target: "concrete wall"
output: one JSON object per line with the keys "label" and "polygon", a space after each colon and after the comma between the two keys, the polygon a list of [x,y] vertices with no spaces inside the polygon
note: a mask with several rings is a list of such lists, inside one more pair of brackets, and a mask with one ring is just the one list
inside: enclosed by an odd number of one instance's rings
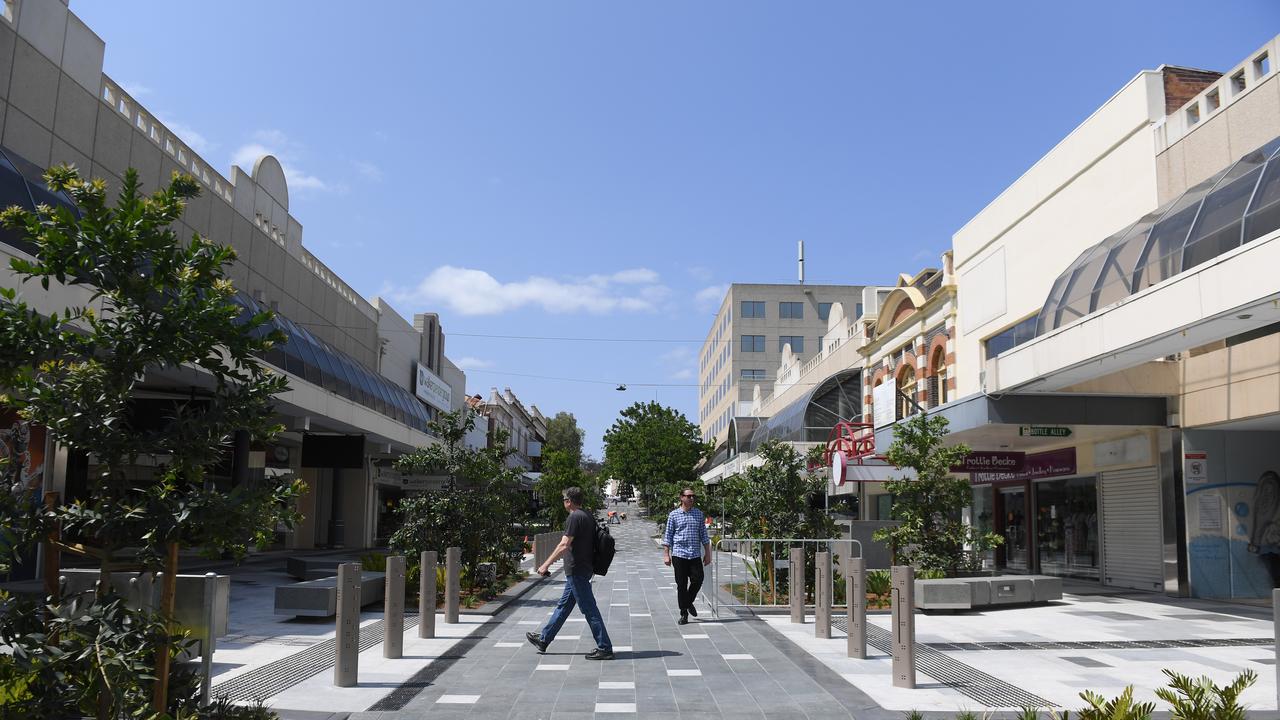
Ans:
{"label": "concrete wall", "polygon": [[1213,350],[1189,356],[1181,363],[1182,377],[1182,423],[1184,427],[1194,427],[1238,420],[1243,420],[1280,413],[1280,334],[1272,334],[1230,347],[1218,342]]}

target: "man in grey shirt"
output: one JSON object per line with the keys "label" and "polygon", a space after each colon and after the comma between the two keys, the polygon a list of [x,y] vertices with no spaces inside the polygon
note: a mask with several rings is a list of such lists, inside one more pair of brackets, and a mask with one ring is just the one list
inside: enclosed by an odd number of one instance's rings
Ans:
{"label": "man in grey shirt", "polygon": [[563,537],[550,556],[537,570],[540,575],[549,576],[552,563],[563,557],[566,582],[564,592],[551,616],[540,633],[528,632],[526,637],[540,652],[544,652],[567,619],[575,604],[581,609],[598,647],[585,656],[592,660],[606,660],[614,658],[612,646],[591,588],[595,547],[596,524],[591,515],[581,508],[585,497],[579,487],[570,487],[563,491],[563,501],[569,512]]}

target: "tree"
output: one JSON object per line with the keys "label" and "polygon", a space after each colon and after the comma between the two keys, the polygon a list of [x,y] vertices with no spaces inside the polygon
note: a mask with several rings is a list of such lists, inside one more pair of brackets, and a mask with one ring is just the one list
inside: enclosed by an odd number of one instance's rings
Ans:
{"label": "tree", "polygon": [[547,421],[547,435],[543,453],[558,451],[568,453],[575,463],[581,463],[583,459],[583,445],[584,431],[580,429],[573,414],[561,411]]}
{"label": "tree", "polygon": [[567,517],[562,500],[564,489],[575,486],[582,489],[585,497],[583,508],[589,512],[599,509],[601,490],[597,477],[586,472],[574,460],[570,452],[561,450],[552,450],[544,453],[543,473],[535,486],[541,503],[542,513],[553,529],[562,527]]}
{"label": "tree", "polygon": [[[10,267],[23,283],[37,281],[47,290],[52,282],[85,290],[86,303],[46,315],[26,303],[14,288],[0,288],[0,384],[8,393],[0,402],[17,408],[24,418],[45,426],[59,444],[92,456],[100,471],[90,477],[88,499],[42,511],[34,488],[20,488],[0,501],[0,524],[19,547],[60,526],[64,541],[60,548],[97,560],[104,581],[120,565],[166,570],[166,585],[173,586],[178,544],[242,557],[249,542],[268,543],[278,524],[296,520],[290,504],[302,488],[299,482],[272,479],[222,490],[207,479],[207,469],[227,454],[232,434],[245,431],[251,440],[268,440],[282,428],[273,423],[272,400],[288,383],[260,359],[284,335],[268,329],[272,313],[247,314],[234,300],[235,291],[225,272],[236,253],[197,235],[183,243],[171,227],[200,188],[192,177],[175,173],[168,186],[144,197],[134,170],[128,170],[114,207],[108,205],[105,183],[81,179],[73,167],[50,168],[44,177],[51,190],[68,194],[81,212],[41,205],[33,213],[16,206],[0,212],[0,223],[19,232],[33,249],[33,259],[12,258]],[[66,649],[63,633],[43,647],[24,634],[22,655],[45,684],[47,701],[67,704],[63,712],[94,712],[100,717],[145,713],[136,703],[147,676],[104,666],[111,658],[93,637],[86,648]],[[154,417],[140,409],[134,396],[140,379],[158,371],[183,372],[189,384]],[[109,612],[128,628],[154,623],[145,612],[126,609],[110,597],[110,582],[103,582],[94,606],[74,608],[53,604],[53,627],[68,620],[64,612],[80,617]],[[147,644],[130,635],[124,658],[133,668],[140,653],[156,653],[155,712],[165,710],[169,639],[162,636]],[[7,625],[0,643],[15,641]],[[172,606],[160,608],[167,623]],[[3,613],[0,627],[16,614]],[[65,647],[46,652],[57,641]]]}
{"label": "tree", "polygon": [[896,563],[908,564],[920,570],[953,574],[979,569],[982,553],[995,547],[1003,540],[998,534],[981,531],[963,522],[960,516],[961,510],[972,503],[972,488],[967,479],[950,475],[950,468],[961,462],[970,451],[966,445],[943,446],[949,422],[943,417],[921,413],[897,424],[894,440],[886,454],[887,460],[896,467],[914,469],[915,479],[903,478],[885,482],[885,488],[894,497],[890,515],[901,525],[878,530],[873,534],[874,540],[890,542]]}
{"label": "tree", "polygon": [[724,505],[723,521],[730,525],[734,537],[815,538],[832,538],[836,531],[835,522],[824,510],[822,503],[826,487],[825,479],[806,470],[805,459],[792,446],[775,441],[770,441],[761,445],[757,451],[764,461],[762,465],[750,467],[722,481],[718,494]]}
{"label": "tree", "polygon": [[618,479],[624,487],[629,486],[638,493],[641,501],[662,522],[667,515],[659,510],[669,509],[683,487],[699,487],[701,483],[695,471],[696,464],[710,449],[702,442],[699,428],[678,411],[655,402],[641,403],[637,402],[624,410],[604,436],[605,452],[603,475]]}
{"label": "tree", "polygon": [[496,437],[491,448],[473,449],[466,445],[465,438],[475,425],[476,413],[466,409],[445,414],[429,423],[429,430],[440,438],[440,442],[400,457],[395,468],[405,472],[443,477],[442,487],[401,501],[397,509],[403,524],[391,537],[390,546],[415,562],[422,551],[434,550],[442,555],[447,547],[461,547],[463,565],[469,578],[476,579],[475,566],[483,562],[495,562],[501,575],[517,570],[522,549],[520,525],[527,516],[528,499],[521,487],[523,472],[507,466],[506,460],[512,451],[506,448],[506,437]]}

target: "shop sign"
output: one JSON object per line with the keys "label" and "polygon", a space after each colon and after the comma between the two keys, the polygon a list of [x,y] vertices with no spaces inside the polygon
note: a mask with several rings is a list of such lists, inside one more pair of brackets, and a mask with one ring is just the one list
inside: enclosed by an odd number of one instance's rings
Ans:
{"label": "shop sign", "polygon": [[451,403],[451,387],[421,363],[415,363],[416,369],[415,396],[432,406],[448,413],[452,408]]}
{"label": "shop sign", "polygon": [[1203,485],[1208,483],[1208,452],[1185,452],[1184,457],[1184,482],[1185,486]]}
{"label": "shop sign", "polygon": [[890,378],[873,388],[873,416],[874,426],[877,428],[893,424],[896,419],[896,403],[897,399],[896,390],[896,379]]}
{"label": "shop sign", "polygon": [[971,483],[982,484],[1005,481],[1028,480],[1075,475],[1077,471],[1076,451],[1074,447],[1026,455],[1023,469],[1015,472],[975,472],[971,474]]}
{"label": "shop sign", "polygon": [[831,453],[831,479],[836,486],[843,486],[846,479],[846,459],[845,455],[842,451],[836,450]]}
{"label": "shop sign", "polygon": [[961,460],[961,462],[951,467],[951,472],[972,472],[977,473],[1006,472],[1019,472],[1024,470],[1026,457],[1025,452],[993,451],[974,451]]}
{"label": "shop sign", "polygon": [[1019,431],[1019,435],[1025,437],[1044,437],[1063,438],[1072,436],[1072,431],[1069,427],[1053,426],[1020,426]]}

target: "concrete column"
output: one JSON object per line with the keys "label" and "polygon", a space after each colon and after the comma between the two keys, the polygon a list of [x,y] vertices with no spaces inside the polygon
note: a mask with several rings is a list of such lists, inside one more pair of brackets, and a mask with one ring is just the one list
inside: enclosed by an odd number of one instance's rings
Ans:
{"label": "concrete column", "polygon": [[360,585],[361,565],[357,563],[344,563],[338,566],[336,632],[336,662],[334,672],[334,685],[338,687],[354,687],[357,683],[358,670],[360,607]]}
{"label": "concrete column", "polygon": [[914,571],[911,566],[893,566],[891,570],[892,586],[892,664],[893,686],[912,689],[916,687],[914,659]]}
{"label": "concrete column", "polygon": [[436,597],[436,572],[438,564],[437,553],[433,551],[423,551],[420,556],[419,621],[419,638],[435,638]]}
{"label": "concrete column", "polygon": [[216,613],[217,579],[216,573],[209,572],[205,574],[203,605],[205,630],[202,640],[201,654],[202,680],[200,706],[207,707],[210,702],[212,679],[212,664],[216,641]]}
{"label": "concrete column", "polygon": [[405,573],[406,561],[404,556],[397,555],[386,558],[384,606],[384,658],[400,658],[403,654],[403,642],[405,606]]}
{"label": "concrete column", "polygon": [[461,551],[460,547],[448,547],[446,551],[446,577],[445,600],[445,622],[449,624],[457,624],[459,620],[460,592],[460,571]]}
{"label": "concrete column", "polygon": [[791,548],[789,566],[789,593],[791,616],[791,622],[803,624],[805,620],[805,557],[804,548]]}
{"label": "concrete column", "polygon": [[831,612],[833,597],[831,555],[829,551],[816,552],[815,571],[815,638],[831,639]]}
{"label": "concrete column", "polygon": [[848,608],[847,639],[847,657],[866,659],[866,593],[865,560],[861,558],[850,558],[847,565],[846,580],[846,596]]}

